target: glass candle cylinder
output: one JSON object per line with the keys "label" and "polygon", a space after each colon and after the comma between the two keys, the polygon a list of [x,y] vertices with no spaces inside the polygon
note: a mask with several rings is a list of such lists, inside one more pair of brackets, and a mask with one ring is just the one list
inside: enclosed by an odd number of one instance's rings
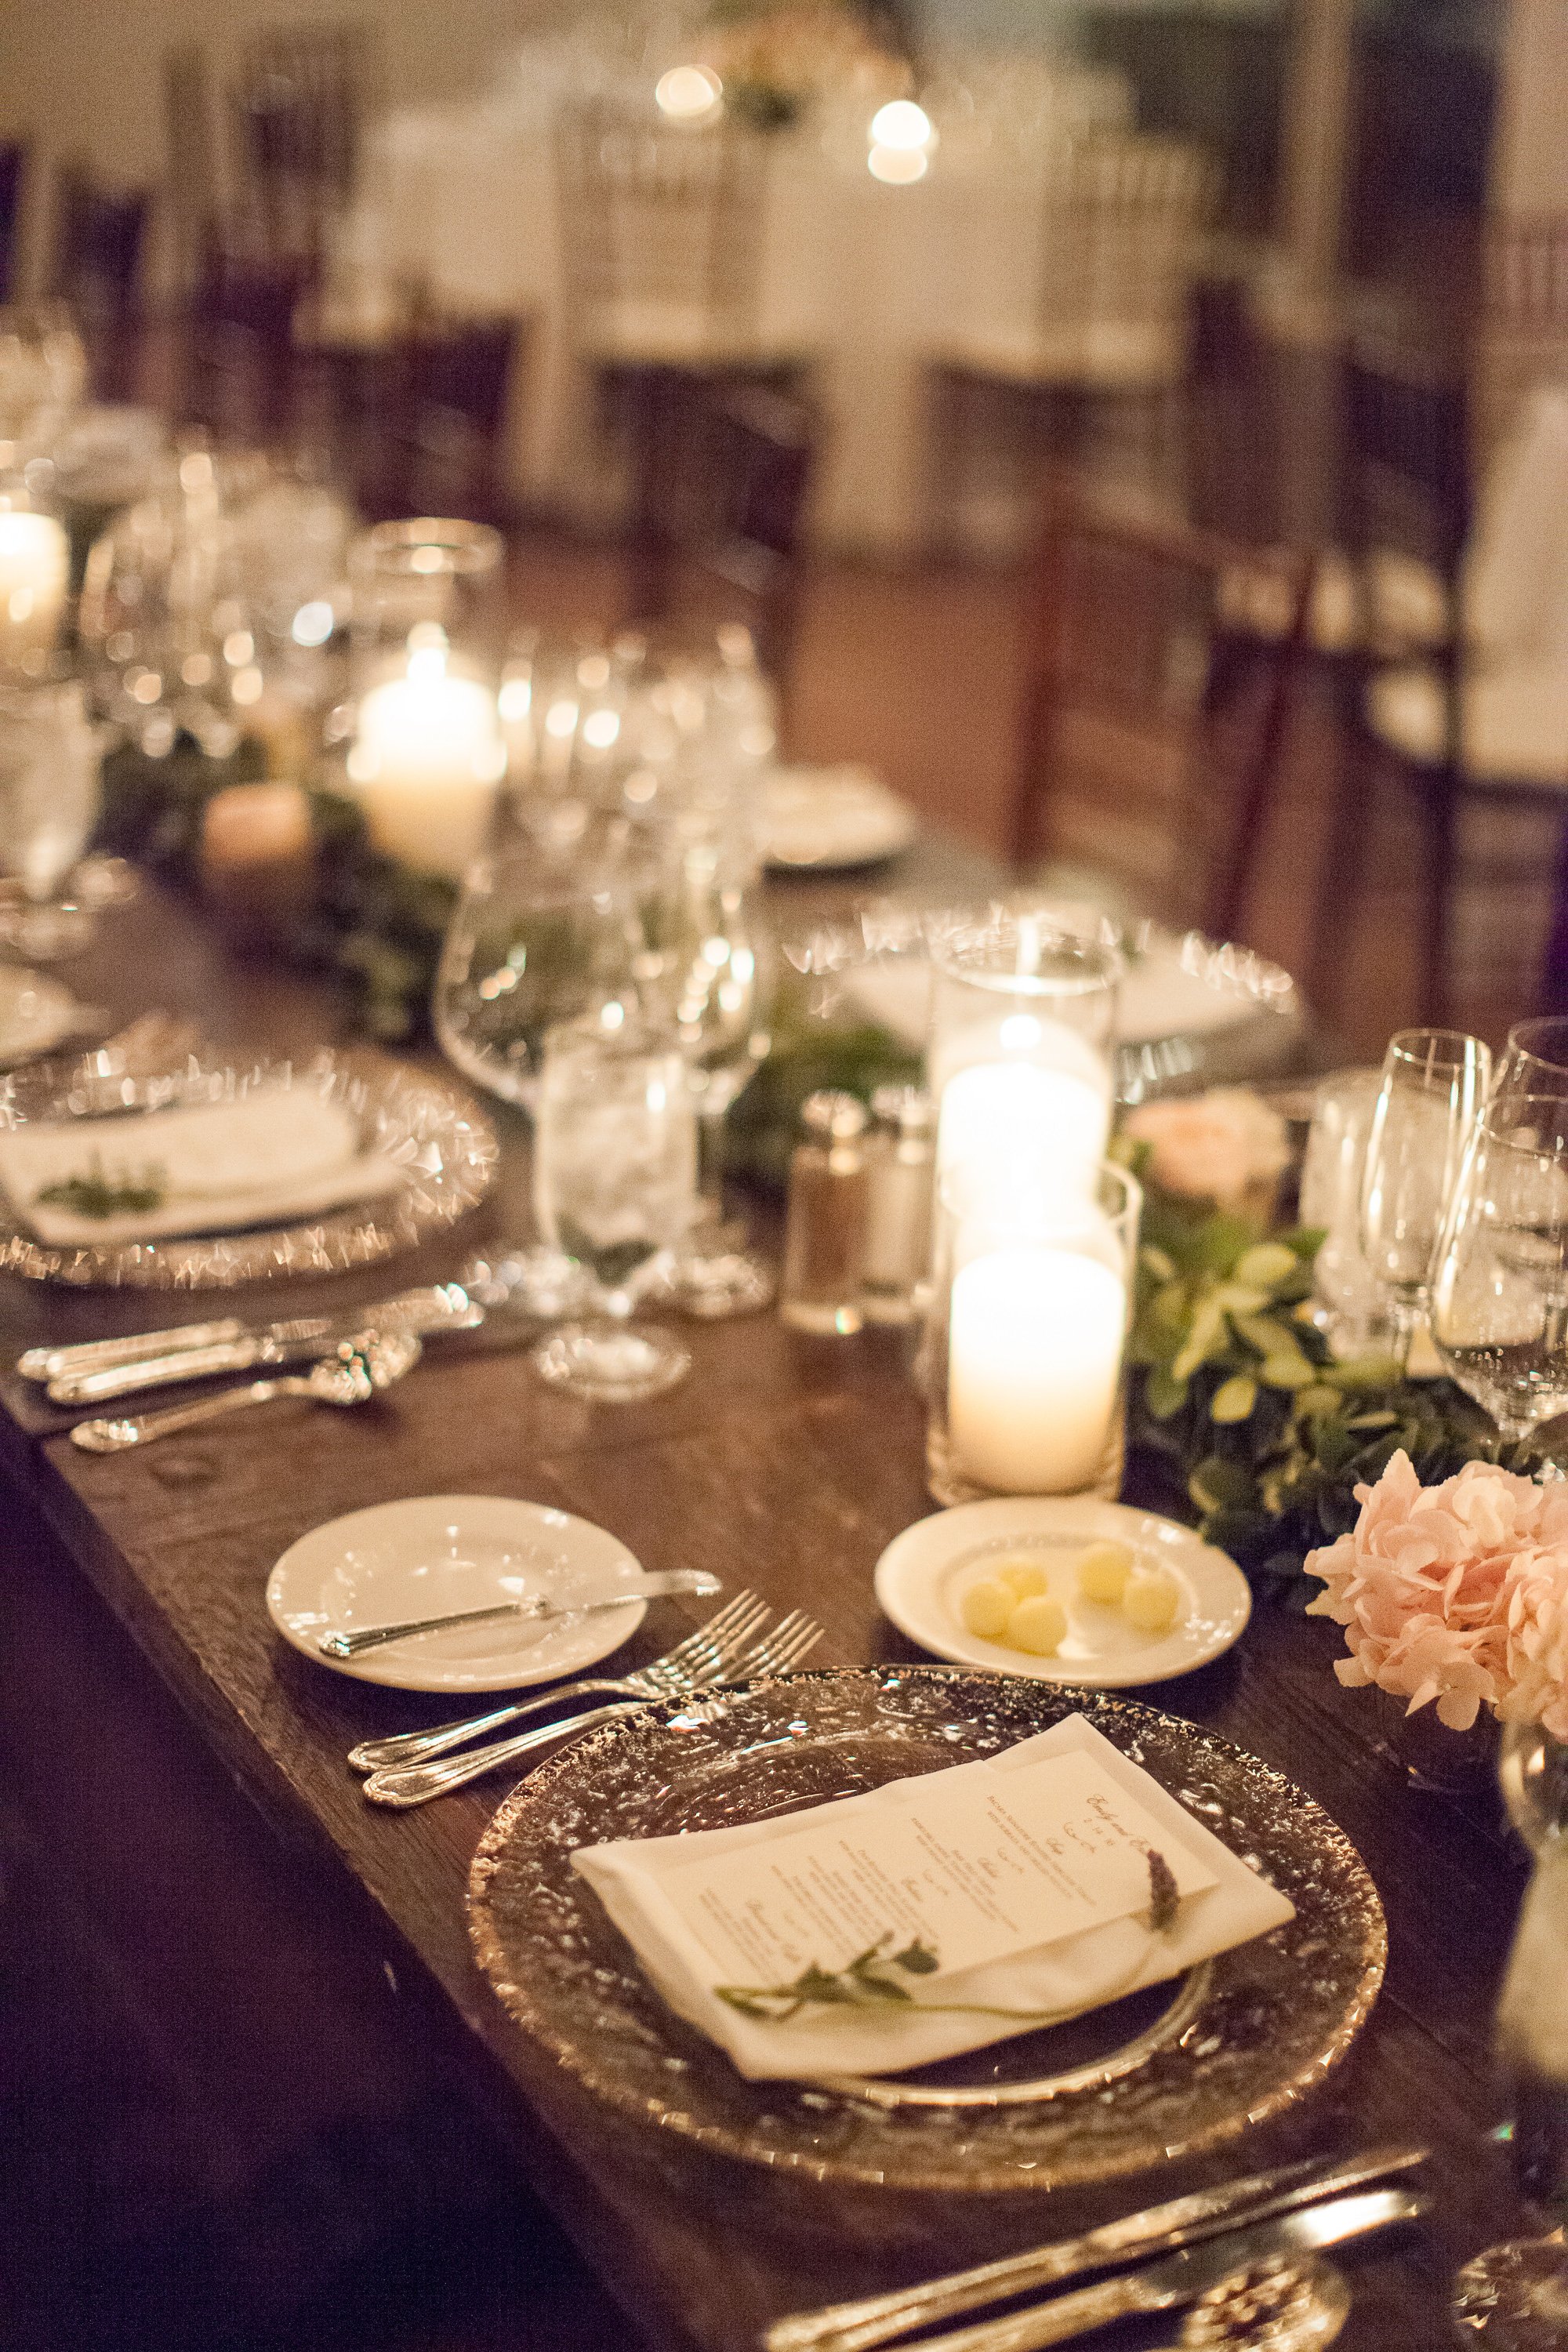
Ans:
{"label": "glass candle cylinder", "polygon": [[940,1181],[936,1263],[924,1360],[929,1395],[928,1486],[938,1501],[952,1504],[1000,1494],[1095,1493],[1113,1498],[1120,1483],[1123,1447],[1124,1368],[1142,1193],[1125,1170],[1102,1163],[1079,1195],[1064,1192],[1055,1157],[1016,1157],[1001,1170],[973,1161],[950,1170]]}
{"label": "glass candle cylinder", "polygon": [[939,1175],[968,1162],[992,1165],[1020,1150],[1054,1165],[1065,1188],[1087,1195],[1105,1150],[1110,1125],[1115,1011],[1122,964],[1119,950],[1102,936],[1069,926],[1048,911],[996,910],[982,922],[950,934],[935,950],[928,1081],[939,1106],[937,1160]]}
{"label": "glass candle cylinder", "polygon": [[0,677],[21,683],[42,680],[47,674],[59,639],[67,599],[70,564],[69,541],[65,527],[22,472],[0,475]]}
{"label": "glass candle cylinder", "polygon": [[508,759],[496,698],[500,651],[500,535],[487,527],[458,521],[423,520],[383,524],[361,535],[351,551],[353,683],[356,699],[346,772],[374,843],[390,856],[415,868],[460,877],[488,840]]}

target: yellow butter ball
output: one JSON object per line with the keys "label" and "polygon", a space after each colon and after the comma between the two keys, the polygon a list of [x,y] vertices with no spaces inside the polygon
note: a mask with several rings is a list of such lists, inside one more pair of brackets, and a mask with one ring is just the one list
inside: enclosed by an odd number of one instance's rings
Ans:
{"label": "yellow butter ball", "polygon": [[992,1573],[1010,1589],[1016,1600],[1022,1600],[1047,1593],[1050,1587],[1049,1570],[1043,1562],[1020,1556],[998,1563]]}
{"label": "yellow butter ball", "polygon": [[1159,1565],[1136,1569],[1128,1580],[1122,1598],[1123,1612],[1133,1625],[1147,1633],[1165,1632],[1175,1619],[1181,1597],[1179,1582],[1170,1570]]}
{"label": "yellow butter ball", "polygon": [[1121,1600],[1135,1562],[1133,1553],[1126,1544],[1110,1538],[1093,1543],[1085,1550],[1078,1565],[1078,1583],[1085,1597],[1097,1602],[1114,1603]]}
{"label": "yellow butter ball", "polygon": [[1014,1606],[1014,1596],[1006,1585],[993,1580],[984,1580],[973,1585],[963,1596],[961,1606],[962,1620],[966,1629],[982,1639],[998,1641],[1005,1635]]}
{"label": "yellow butter ball", "polygon": [[1055,1655],[1067,1631],[1068,1618],[1060,1602],[1043,1593],[1022,1600],[1014,1609],[1007,1628],[1008,1645],[1033,1654],[1047,1656]]}

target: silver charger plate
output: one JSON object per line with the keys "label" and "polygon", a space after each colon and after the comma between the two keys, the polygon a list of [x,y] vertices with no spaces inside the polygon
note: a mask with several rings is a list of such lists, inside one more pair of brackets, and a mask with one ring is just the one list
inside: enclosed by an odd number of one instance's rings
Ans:
{"label": "silver charger plate", "polygon": [[241,1098],[260,1084],[306,1088],[344,1107],[358,1123],[362,1148],[405,1169],[405,1185],[393,1195],[292,1222],[237,1232],[67,1247],[44,1244],[26,1230],[0,1192],[0,1271],[76,1286],[167,1289],[225,1289],[271,1279],[329,1275],[372,1265],[431,1238],[479,1203],[494,1183],[499,1150],[493,1129],[468,1094],[439,1074],[406,1066],[374,1053],[324,1050],[305,1063],[264,1059],[236,1066],[194,1052],[176,1068],[132,1078],[98,1069],[99,1056],[89,1055],[62,1080],[58,1064],[17,1071],[0,1087],[0,1128],[117,1114]]}
{"label": "silver charger plate", "polygon": [[[1310,1799],[1258,1759],[1211,1732],[1121,1697],[935,1666],[880,1666],[786,1676],[718,1703],[650,1707],[581,1739],[512,1790],[481,1840],[470,1875],[470,1930],[479,1965],[517,2026],[584,2090],[628,2122],[771,2171],[831,2186],[946,2192],[1038,2192],[1101,2182],[1212,2149],[1301,2100],[1347,2049],[1368,2015],[1382,1980],[1387,1938],[1376,1891],[1349,1840]],[[824,2084],[752,2083],[662,2001],[570,1857],[580,1846],[752,1822],[997,1752],[1079,1712],[1289,1895],[1296,1916],[1286,1927],[1215,1958],[1179,1980],[909,2075]]]}

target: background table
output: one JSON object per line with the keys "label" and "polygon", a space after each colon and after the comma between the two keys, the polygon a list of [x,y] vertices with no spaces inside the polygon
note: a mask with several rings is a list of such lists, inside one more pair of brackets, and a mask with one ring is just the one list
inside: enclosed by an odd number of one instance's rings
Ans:
{"label": "background table", "polygon": [[[895,2209],[808,2194],[614,2126],[514,2032],[469,1959],[463,1895],[470,1853],[504,1782],[401,1815],[365,1806],[342,1759],[353,1740],[431,1719],[430,1702],[318,1672],[270,1633],[261,1598],[271,1563],[305,1529],[372,1501],[439,1491],[515,1495],[581,1513],[612,1528],[649,1569],[700,1567],[823,1620],[822,1664],[914,1656],[877,1612],[870,1572],[889,1538],[925,1512],[922,1417],[895,1337],[815,1342],[765,1317],[690,1330],[693,1377],[647,1405],[596,1411],[541,1387],[518,1349],[485,1334],[432,1348],[420,1371],[374,1406],[348,1415],[286,1405],[126,1457],[83,1456],[37,1389],[0,1378],[0,1458],[14,1497],[0,1715],[7,1769],[68,1869],[86,1873],[146,2000],[175,2005],[181,2046],[219,2085],[241,2050],[276,2070],[270,2131],[286,2135],[290,2104],[340,2102],[373,2123],[413,2097],[458,2096],[508,2133],[531,2177],[650,2344],[741,2352],[770,2315],[1049,2233],[1068,2210],[1037,2195],[900,2207],[902,2245],[871,2247],[865,2225]],[[1338,1632],[1261,1599],[1250,1633],[1229,1656],[1150,1696],[1248,1747],[1319,1798],[1361,1848],[1384,1899],[1393,1938],[1387,1987],[1352,2058],[1293,2118],[1239,2141],[1210,2178],[1293,2150],[1420,2135],[1432,2142],[1435,2216],[1426,2233],[1359,2262],[1350,2352],[1431,2352],[1453,2264],[1520,2221],[1502,2157],[1489,2143],[1489,2019],[1523,1874],[1489,1801],[1470,1809],[1407,1789],[1382,1748],[1373,1701],[1334,1682]],[[105,930],[81,987],[129,1013],[152,1003],[199,1013],[216,1042],[294,1050],[321,1039],[331,1010],[307,982],[270,968],[238,968],[187,909],[153,896]],[[56,1293],[7,1282],[0,1300],[4,1362],[26,1344],[182,1318],[186,1300]],[[498,1198],[444,1244],[400,1265],[399,1281],[451,1268],[487,1234],[519,1229],[526,1157],[512,1125]],[[700,1606],[659,1604],[633,1648],[652,1656]],[[375,1296],[386,1275],[312,1288],[312,1297]],[[194,1728],[172,1725],[170,1692]]]}

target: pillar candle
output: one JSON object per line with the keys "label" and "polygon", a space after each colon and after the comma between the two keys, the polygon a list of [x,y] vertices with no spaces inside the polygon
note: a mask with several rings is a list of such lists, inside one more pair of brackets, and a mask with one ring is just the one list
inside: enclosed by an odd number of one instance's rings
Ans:
{"label": "pillar candle", "polygon": [[27,657],[50,653],[57,640],[68,581],[68,542],[64,529],[52,516],[26,510],[0,510],[0,667],[33,667]]}
{"label": "pillar candle", "polygon": [[999,1247],[969,1262],[955,1275],[952,1291],[948,1387],[950,1440],[956,1463],[976,1482],[1003,1493],[1073,1493],[1091,1486],[1104,1459],[1119,1400],[1127,1302],[1124,1282],[1100,1259],[1074,1251],[1039,1246]]}
{"label": "pillar candle", "polygon": [[506,757],[494,692],[477,680],[448,674],[442,653],[416,651],[406,671],[371,688],[361,703],[348,770],[374,844],[409,866],[460,877],[488,836]]}
{"label": "pillar candle", "polygon": [[1034,1062],[995,1061],[962,1069],[950,1078],[941,1097],[937,1160],[939,1176],[969,1160],[994,1165],[1002,1156],[1019,1150],[1057,1164],[1072,1190],[1087,1192],[1107,1146],[1110,1109],[1108,1086],[1095,1084],[1080,1071],[1041,1066]]}

